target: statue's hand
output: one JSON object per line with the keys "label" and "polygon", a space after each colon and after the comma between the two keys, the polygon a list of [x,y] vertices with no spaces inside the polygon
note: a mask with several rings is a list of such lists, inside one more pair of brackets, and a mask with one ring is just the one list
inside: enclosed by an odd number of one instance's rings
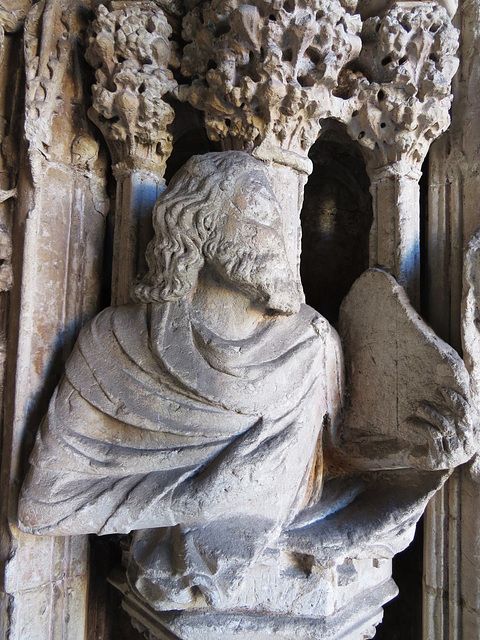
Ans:
{"label": "statue's hand", "polygon": [[459,392],[451,388],[439,388],[440,401],[431,402],[422,402],[418,407],[415,415],[408,420],[409,425],[412,429],[412,440],[417,444],[412,447],[411,453],[413,465],[432,470],[446,469],[455,467],[466,462],[473,456],[477,449],[477,439],[473,425],[478,423],[476,411],[471,402]]}
{"label": "statue's hand", "polygon": [[438,337],[413,308],[404,290],[391,275],[379,269],[370,269],[357,280],[343,303],[340,315],[340,334],[344,345],[349,403],[346,408],[343,431],[345,440],[352,443],[354,461],[357,467],[368,469],[387,469],[412,468],[430,470],[448,470],[467,461],[476,452],[476,437],[474,431],[479,422],[471,374],[460,356],[453,348]]}

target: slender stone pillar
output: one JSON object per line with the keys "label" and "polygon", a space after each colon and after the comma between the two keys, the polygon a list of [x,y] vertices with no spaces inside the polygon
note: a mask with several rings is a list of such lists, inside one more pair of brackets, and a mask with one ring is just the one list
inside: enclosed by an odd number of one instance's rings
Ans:
{"label": "slender stone pillar", "polygon": [[151,236],[151,213],[156,199],[165,187],[164,176],[166,162],[172,150],[172,138],[166,127],[173,122],[174,111],[161,97],[177,85],[168,66],[176,62],[170,39],[172,30],[162,9],[153,1],[139,3],[124,1],[99,6],[92,26],[86,58],[96,70],[96,83],[93,87],[93,105],[89,114],[104,135],[110,150],[114,174],[117,181],[113,261],[112,304],[119,305],[129,302],[132,282],[140,271],[144,270],[144,256],[146,245]]}
{"label": "slender stone pillar", "polygon": [[370,234],[370,266],[380,265],[388,270],[406,290],[413,305],[418,308],[420,288],[420,214],[419,181],[421,174],[416,168],[404,163],[398,163],[370,172],[373,207],[375,215]]}
{"label": "slender stone pillar", "polygon": [[[24,49],[26,83],[24,132],[28,147],[21,146],[17,204],[13,219],[13,284],[11,296],[5,391],[5,420],[3,438],[2,483],[1,555],[5,563],[2,588],[1,637],[11,640],[81,640],[85,639],[88,574],[88,539],[84,536],[60,538],[40,538],[21,533],[16,526],[17,498],[34,435],[81,325],[98,310],[105,217],[107,211],[105,183],[106,164],[82,106],[84,100],[81,79],[76,73],[78,62],[75,45],[83,37],[85,6],[81,3],[58,0],[43,0],[32,7],[25,24]],[[12,93],[13,109],[21,113],[23,98]],[[13,138],[6,137],[7,149],[14,153]]]}
{"label": "slender stone pillar", "polygon": [[[461,329],[461,312],[462,275],[465,259],[465,249],[480,222],[480,167],[478,151],[480,144],[480,127],[478,103],[480,96],[480,3],[476,0],[461,1],[455,21],[461,32],[460,69],[455,80],[451,131],[433,146],[430,154],[429,193],[428,259],[430,296],[428,301],[429,321],[438,333],[459,350],[463,347],[464,358],[475,379],[478,365],[478,347],[474,342],[476,329],[471,320]],[[442,491],[435,496],[426,511],[425,528],[423,640],[478,640],[480,636],[480,538],[480,513],[478,459],[473,463],[457,470]],[[472,274],[478,249],[473,249],[467,261],[471,270],[463,281],[464,293],[474,297],[478,286]]]}
{"label": "slender stone pillar", "polygon": [[264,148],[260,147],[253,151],[253,155],[267,163],[268,173],[273,190],[282,208],[283,235],[288,257],[291,262],[290,267],[300,283],[301,228],[299,214],[302,208],[305,184],[313,169],[313,165],[310,160],[295,153],[282,151],[280,147],[271,147],[266,152]]}
{"label": "slender stone pillar", "polygon": [[155,172],[139,169],[124,169],[117,166],[113,172],[117,181],[116,200],[117,205],[114,238],[112,274],[112,305],[116,306],[129,303],[131,285],[139,273],[146,273],[145,249],[153,234],[152,223],[152,212],[156,199],[165,188],[165,182],[162,176]]}
{"label": "slender stone pillar", "polygon": [[444,8],[432,3],[411,3],[397,2],[380,16],[370,17],[363,24],[362,37],[363,45],[358,64],[361,71],[353,81],[352,94],[358,103],[347,126],[349,134],[363,147],[373,198],[374,219],[370,237],[370,263],[388,269],[406,289],[413,304],[418,308],[420,297],[420,227],[419,184],[422,163],[433,140],[449,127],[449,110],[451,102],[451,80],[458,66],[455,54],[458,43],[458,34]]}

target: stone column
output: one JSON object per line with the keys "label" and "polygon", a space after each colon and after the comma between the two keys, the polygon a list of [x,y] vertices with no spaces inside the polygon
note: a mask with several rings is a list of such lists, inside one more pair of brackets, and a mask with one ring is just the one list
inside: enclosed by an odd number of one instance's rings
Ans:
{"label": "stone column", "polygon": [[[108,210],[105,185],[106,163],[85,112],[81,78],[78,72],[77,42],[84,38],[86,6],[70,0],[42,0],[33,6],[26,20],[24,33],[25,89],[24,144],[20,128],[23,100],[23,77],[20,82],[21,92],[8,94],[12,104],[12,118],[18,118],[19,127],[6,137],[3,147],[13,159],[20,145],[20,162],[17,203],[13,220],[13,286],[11,292],[5,397],[5,421],[3,437],[1,520],[1,555],[5,562],[1,614],[1,637],[10,640],[83,640],[86,636],[86,612],[88,577],[88,539],[84,536],[60,538],[30,536],[19,531],[16,525],[16,511],[19,486],[23,479],[33,438],[81,325],[98,310],[105,217]],[[19,40],[12,44],[20,54],[22,45]],[[15,65],[22,70],[20,55]]]}
{"label": "stone column", "polygon": [[145,270],[144,257],[146,245],[152,234],[151,212],[157,197],[165,188],[164,174],[166,163],[172,149],[172,138],[166,127],[173,122],[174,110],[161,98],[177,85],[168,66],[175,63],[174,51],[169,40],[172,30],[162,9],[153,1],[140,3],[125,1],[99,5],[92,27],[86,58],[96,70],[96,82],[93,86],[93,105],[89,114],[104,135],[110,150],[114,175],[117,181],[113,260],[112,305],[119,305],[129,302],[131,285],[138,273]]}
{"label": "stone column", "polygon": [[[462,336],[461,299],[465,249],[480,222],[480,164],[479,159],[480,137],[480,112],[478,106],[480,95],[480,4],[478,0],[461,1],[455,21],[461,31],[460,68],[455,80],[451,130],[433,146],[430,154],[429,185],[428,272],[430,296],[428,301],[429,321],[440,336],[460,351],[463,341],[463,355],[475,381],[478,375],[478,346],[474,341],[476,329],[472,324],[464,326]],[[425,520],[425,542],[423,632],[424,640],[478,640],[480,636],[480,538],[479,464],[478,457],[472,466],[468,465],[457,470],[442,491],[437,494],[428,507]],[[478,284],[473,276],[478,253],[478,247],[472,251],[465,266],[470,268],[464,283],[465,292],[478,296]]]}
{"label": "stone column", "polygon": [[295,154],[281,153],[281,149],[277,147],[272,149],[270,153],[265,153],[261,147],[253,151],[253,155],[267,163],[269,179],[273,190],[286,215],[282,218],[283,226],[283,235],[292,271],[300,279],[301,230],[300,219],[300,213],[303,203],[305,185],[313,169],[311,161],[307,158],[302,158]]}
{"label": "stone column", "polygon": [[300,212],[306,178],[313,168],[307,153],[320,133],[320,119],[345,111],[344,101],[336,95],[340,70],[359,54],[360,42],[357,32],[360,28],[359,16],[351,15],[339,1],[306,2],[302,8],[287,0],[270,0],[259,7],[254,3],[206,2],[202,8],[193,10],[184,18],[182,36],[188,43],[183,52],[181,72],[191,83],[178,87],[178,98],[205,112],[205,124],[210,139],[222,142],[225,149],[240,149],[248,151],[271,166],[271,183],[283,208],[285,239],[293,270],[299,275],[300,249]]}
{"label": "stone column", "polygon": [[418,307],[420,283],[420,211],[419,182],[421,174],[418,168],[399,162],[376,169],[370,169],[369,173],[373,203],[374,218],[370,234],[370,266],[381,265],[396,277],[397,281],[405,287],[414,306]]}
{"label": "stone column", "polygon": [[[16,183],[18,171],[18,152],[12,144],[11,134],[17,129],[18,122],[13,105],[19,98],[21,79],[18,70],[20,57],[15,49],[15,43],[20,40],[18,32],[23,25],[27,8],[25,5],[22,10],[0,13],[0,86],[4,87],[0,94],[0,145],[2,149],[0,156],[0,406],[2,410],[0,420],[0,429],[3,429],[3,419],[5,368],[7,348],[8,319],[10,292],[13,283],[12,264],[12,225],[15,199],[17,195]],[[4,89],[8,86],[12,87],[12,96]]]}
{"label": "stone column", "polygon": [[432,3],[397,2],[382,15],[369,18],[363,23],[362,37],[363,45],[358,61],[357,77],[352,79],[351,92],[358,103],[347,126],[352,138],[358,140],[364,150],[373,198],[374,216],[370,239],[370,263],[388,269],[406,289],[413,304],[418,308],[420,292],[420,233],[419,182],[422,164],[432,141],[448,128],[451,99],[451,81],[459,63],[455,55],[458,43],[458,34],[444,8]]}

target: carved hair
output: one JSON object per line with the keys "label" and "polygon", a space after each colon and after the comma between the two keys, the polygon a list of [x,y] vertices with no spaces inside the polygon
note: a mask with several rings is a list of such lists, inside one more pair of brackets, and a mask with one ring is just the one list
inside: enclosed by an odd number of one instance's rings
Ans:
{"label": "carved hair", "polygon": [[133,297],[140,302],[161,302],[179,299],[191,291],[196,282],[198,274],[204,263],[204,259],[213,257],[223,236],[219,222],[230,212],[229,204],[239,177],[253,171],[264,171],[263,163],[242,151],[231,151],[193,156],[176,174],[165,191],[156,202],[153,213],[154,237],[147,247],[146,256],[149,270],[145,278],[134,284]]}

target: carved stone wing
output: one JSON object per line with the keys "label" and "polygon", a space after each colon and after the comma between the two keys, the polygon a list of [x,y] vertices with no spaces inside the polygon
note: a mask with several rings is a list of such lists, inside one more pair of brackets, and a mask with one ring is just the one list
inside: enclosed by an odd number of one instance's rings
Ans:
{"label": "carved stone wing", "polygon": [[341,433],[333,434],[334,441],[356,467],[363,469],[389,469],[412,468],[434,470],[447,470],[467,461],[475,452],[474,426],[477,422],[477,412],[470,388],[470,377],[464,362],[453,348],[441,340],[412,307],[404,290],[391,275],[379,269],[369,269],[357,280],[342,305],[340,316],[340,332],[345,352],[347,383],[347,398],[345,418]]}

